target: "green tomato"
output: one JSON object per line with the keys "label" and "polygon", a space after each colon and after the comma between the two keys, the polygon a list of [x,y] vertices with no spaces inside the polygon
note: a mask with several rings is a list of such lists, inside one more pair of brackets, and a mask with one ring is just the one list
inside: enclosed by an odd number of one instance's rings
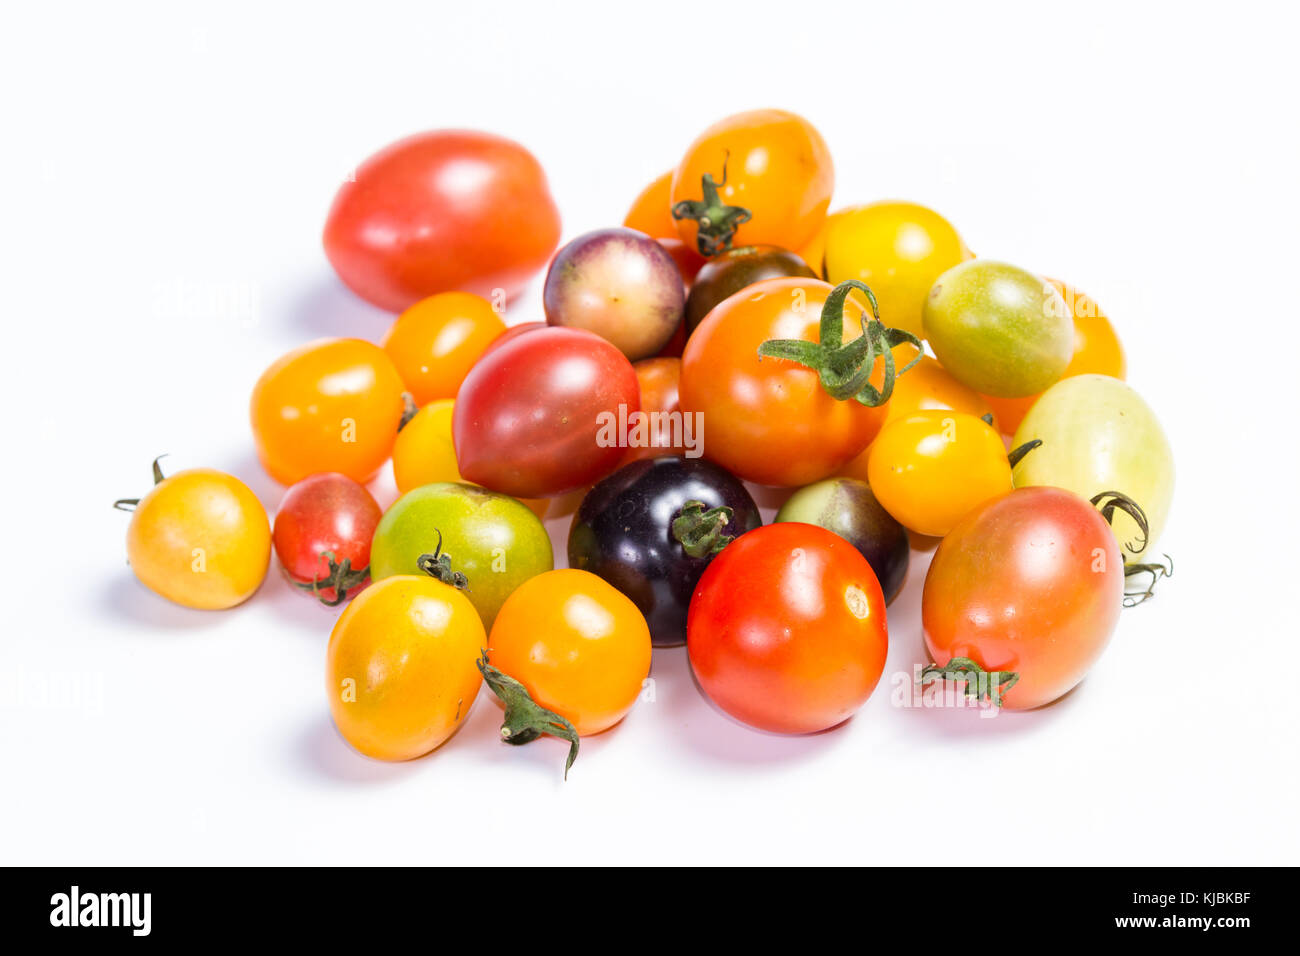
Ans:
{"label": "green tomato", "polygon": [[1174,487],[1174,460],[1168,440],[1154,413],[1134,389],[1119,379],[1092,373],[1064,379],[1043,393],[1024,418],[1013,439],[1013,448],[1038,438],[1044,444],[1028,452],[1012,471],[1015,486],[1058,486],[1090,499],[1103,492],[1117,491],[1133,499],[1144,512],[1150,528],[1144,545],[1137,522],[1117,509],[1111,523],[1127,562],[1139,564],[1150,551],[1166,524]]}
{"label": "green tomato", "polygon": [[451,570],[463,573],[468,580],[467,596],[478,611],[485,628],[489,630],[506,598],[523,582],[554,567],[552,545],[544,527],[535,514],[515,498],[461,483],[434,483],[417,487],[399,498],[380,519],[372,541],[370,570],[373,581],[399,574],[423,574],[418,565],[419,556],[436,552],[440,537],[442,554],[449,555]]}
{"label": "green tomato", "polygon": [[974,259],[950,268],[934,282],[923,308],[924,332],[942,366],[964,384],[981,393],[1005,398],[1022,397],[1039,393],[1060,379],[1073,354],[1074,328],[1069,309],[1059,292],[1043,279],[1015,266],[989,260]]}

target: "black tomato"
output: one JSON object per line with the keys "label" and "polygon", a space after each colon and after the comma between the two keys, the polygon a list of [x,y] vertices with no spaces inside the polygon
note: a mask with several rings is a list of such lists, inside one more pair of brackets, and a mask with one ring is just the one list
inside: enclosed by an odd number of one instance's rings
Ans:
{"label": "black tomato", "polygon": [[775,246],[762,245],[742,247],[728,251],[710,260],[701,268],[692,285],[686,302],[685,321],[688,335],[695,329],[713,307],[733,294],[757,282],[770,278],[791,277],[817,278],[816,274],[797,254]]}

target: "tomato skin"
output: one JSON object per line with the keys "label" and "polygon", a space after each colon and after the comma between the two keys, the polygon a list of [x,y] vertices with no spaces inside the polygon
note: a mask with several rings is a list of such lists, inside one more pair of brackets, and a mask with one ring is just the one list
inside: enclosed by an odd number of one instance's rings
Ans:
{"label": "tomato skin", "polygon": [[[831,475],[870,443],[886,416],[885,406],[870,409],[854,400],[838,401],[825,392],[815,371],[786,359],[760,358],[756,350],[767,339],[818,339],[820,311],[832,287],[819,280],[807,278],[780,278],[761,281],[717,304],[689,338],[683,354],[679,400],[683,412],[704,414],[704,455],[743,479],[766,485],[804,485]],[[862,306],[851,296],[843,320],[844,342],[860,337]]]}
{"label": "tomato skin", "polygon": [[[322,473],[309,476],[291,487],[286,493],[275,516],[272,536],[276,554],[286,574],[294,583],[307,584],[325,579],[329,574],[328,551],[338,565],[347,560],[353,570],[360,571],[369,566],[371,539],[381,516],[381,509],[367,489],[347,476],[335,473]],[[319,588],[321,600],[334,604],[337,596],[336,587]],[[366,586],[366,580],[353,593]]]}
{"label": "tomato skin", "polygon": [[818,526],[784,521],[755,529],[738,538],[715,557],[698,583],[688,611],[687,636],[690,664],[704,692],[726,713],[758,729],[780,733],[810,733],[836,726],[851,716],[868,699],[883,671],[888,645],[885,603],[878,581],[866,559],[847,540]]}
{"label": "tomato skin", "polygon": [[674,429],[670,423],[680,414],[679,392],[681,368],[681,359],[672,357],[657,357],[633,363],[638,381],[641,411],[649,415],[659,413],[674,416],[660,420],[670,424],[662,429],[649,428],[649,445],[628,447],[620,466],[636,460],[656,458],[667,455],[684,456],[686,452],[684,427],[677,436],[682,441],[674,442]]}
{"label": "tomato skin", "polygon": [[670,193],[673,171],[670,170],[655,179],[639,194],[623,220],[622,226],[647,234],[656,240],[674,260],[682,276],[685,285],[689,287],[697,273],[708,260],[698,252],[694,244],[687,244],[680,239],[676,221],[671,214],[671,202]]}
{"label": "tomato skin", "polygon": [[483,357],[469,373],[457,397],[453,420],[453,436],[459,469],[467,480],[516,497],[551,497],[586,486],[615,470],[625,451],[614,441],[605,441],[620,416],[620,407],[628,416],[639,410],[639,390],[634,367],[618,349],[598,336],[582,330],[553,327],[521,334]]}
{"label": "tomato skin", "polygon": [[282,484],[291,485],[316,472],[339,472],[361,483],[369,481],[390,456],[404,408],[402,379],[387,354],[374,344],[359,339],[326,339],[312,342],[282,356],[265,371],[256,384],[250,402],[250,417],[258,456],[267,473]]}
{"label": "tomato skin", "polygon": [[390,327],[381,345],[392,360],[417,405],[422,406],[440,399],[453,398],[465,376],[489,345],[506,331],[505,324],[487,300],[469,293],[447,292],[422,299],[403,312]]}
{"label": "tomato skin", "polygon": [[226,609],[244,602],[258,590],[268,571],[271,548],[270,524],[263,506],[250,489],[233,476],[211,469],[192,469],[176,473],[155,486],[135,507],[127,533],[127,555],[134,574],[148,589],[184,607],[211,610]]}
{"label": "tomato skin", "polygon": [[925,580],[922,614],[926,646],[934,662],[943,665],[953,657],[967,657],[986,670],[1018,673],[1019,681],[1006,692],[1002,706],[1013,710],[1034,708],[1058,699],[1079,683],[1105,648],[1117,624],[1123,601],[1124,573],[1120,551],[1105,519],[1085,500],[1061,488],[1022,488],[988,503],[965,517],[939,545]]}
{"label": "tomato skin", "polygon": [[749,246],[732,249],[713,258],[699,272],[687,299],[685,320],[688,335],[696,328],[714,306],[730,296],[764,279],[787,277],[817,278],[812,269],[794,253],[772,246]]}
{"label": "tomato skin", "polygon": [[455,733],[466,719],[482,682],[475,662],[486,639],[480,618],[465,594],[428,576],[403,576],[376,581],[347,606],[334,626],[326,653],[326,694],[334,721],[343,738],[360,753],[379,760],[400,761],[416,758],[437,748]]}
{"label": "tomato skin", "polygon": [[619,723],[635,703],[651,668],[651,637],[644,618],[631,600],[596,575],[578,569],[558,569],[531,579],[514,592],[502,608],[487,640],[490,664],[524,684],[534,702],[568,719],[581,737],[599,733]]}
{"label": "tomato skin", "polygon": [[360,297],[396,314],[431,294],[452,291],[469,292],[490,298],[498,288],[511,298],[545,265],[560,239],[560,218],[541,165],[522,145],[488,133],[465,130],[440,130],[413,135],[387,147],[366,160],[337,192],[324,228],[325,253],[341,279]]}

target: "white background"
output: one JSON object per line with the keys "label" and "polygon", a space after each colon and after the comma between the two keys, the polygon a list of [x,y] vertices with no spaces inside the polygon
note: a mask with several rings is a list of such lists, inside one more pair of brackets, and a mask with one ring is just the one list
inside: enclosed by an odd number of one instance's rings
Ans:
{"label": "white background", "polygon": [[[367,3],[348,7],[220,4],[201,14],[173,4],[24,5],[7,13],[0,37],[4,405],[4,617],[0,627],[0,861],[16,863],[488,863],[507,845],[512,862],[1297,863],[1296,633],[1297,173],[1295,26],[1253,4],[1197,8],[1088,3],[1069,13],[1043,4],[526,4],[496,13],[492,4]],[[124,561],[125,516],[109,503],[147,491],[151,458],[169,451],[168,471],[206,464],[239,474],[273,512],[281,491],[255,463],[246,400],[258,373],[283,350],[325,334],[380,338],[390,318],[353,297],[335,280],[319,245],[325,211],[338,184],[365,155],[407,133],[442,126],[484,127],[522,140],[546,165],[567,235],[618,222],[641,186],[674,164],[696,131],[728,113],[763,105],[797,110],[822,129],[837,162],[836,206],[885,198],[920,200],[950,217],[976,251],[1063,278],[1092,294],[1115,320],[1129,355],[1130,381],[1161,415],[1178,458],[1178,492],[1161,549],[1176,556],[1177,573],[1152,603],[1126,613],[1106,655],[1076,693],[1040,712],[999,716],[891,707],[888,678],[923,659],[918,608],[927,555],[915,552],[908,586],[890,609],[891,647],[885,682],[851,723],[805,739],[762,735],[728,720],[699,696],[680,649],[655,652],[656,695],[611,733],[588,740],[567,784],[556,740],[514,750],[495,741],[499,711],[483,697],[457,737],[430,757],[395,766],[360,758],[332,730],[323,691],[323,649],[335,615],[286,587],[274,571],[253,601],[229,613],[178,609],[137,585]],[[541,318],[536,287],[509,315],[512,322]]]}

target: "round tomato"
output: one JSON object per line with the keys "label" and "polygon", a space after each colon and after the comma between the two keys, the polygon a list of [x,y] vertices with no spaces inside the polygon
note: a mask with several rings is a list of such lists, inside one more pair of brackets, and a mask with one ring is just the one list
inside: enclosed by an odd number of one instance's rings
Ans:
{"label": "round tomato", "polygon": [[430,752],[451,737],[465,721],[482,682],[475,663],[485,640],[484,628],[470,600],[457,589],[425,575],[403,575],[376,582],[348,605],[335,624],[327,649],[326,692],[334,722],[343,738],[360,753],[377,759],[393,761],[408,760]]}
{"label": "round tomato", "polygon": [[404,493],[426,484],[464,481],[458,470],[451,430],[455,403],[451,398],[433,402],[423,407],[402,426],[396,438],[392,454],[393,471],[398,490]]}
{"label": "round tomato", "polygon": [[797,277],[816,278],[815,274],[801,258],[789,251],[771,246],[748,246],[729,250],[709,261],[699,272],[687,298],[685,318],[687,333],[692,332],[716,305],[730,296],[761,280],[783,277]]}
{"label": "round tomato", "polygon": [[252,392],[250,415],[257,454],[265,470],[278,481],[289,486],[316,472],[337,472],[363,483],[369,481],[390,456],[404,408],[402,379],[388,355],[375,344],[356,339],[328,339],[309,343],[281,357],[263,373]]}
{"label": "round tomato", "polygon": [[249,488],[233,476],[211,469],[188,469],[165,479],[156,460],[153,466],[155,485],[143,499],[122,499],[115,506],[133,512],[127,533],[127,556],[135,576],[152,591],[182,606],[199,609],[225,609],[242,603],[256,592],[268,571],[271,547],[270,525],[264,507]]}
{"label": "round tomato", "polygon": [[635,362],[634,369],[638,380],[641,412],[647,416],[646,441],[630,442],[622,464],[636,460],[671,455],[685,455],[688,448],[688,440],[692,446],[698,437],[693,430],[688,438],[679,403],[681,359],[669,357],[660,357]]}
{"label": "round tomato", "polygon": [[806,119],[784,110],[764,109],[735,114],[712,125],[692,143],[673,174],[670,197],[680,239],[709,257],[733,246],[767,244],[789,249],[799,248],[812,239],[825,219],[835,179],[830,153],[821,135]]}
{"label": "round tomato", "polygon": [[927,650],[937,666],[926,673],[964,682],[967,695],[997,699],[1008,709],[1028,709],[1055,701],[1077,685],[1105,648],[1117,624],[1124,595],[1124,567],[1115,539],[1101,513],[1075,494],[1056,488],[1016,489],[969,514],[940,542],[924,584],[922,616]]}
{"label": "round tomato", "polygon": [[849,718],[868,698],[882,674],[888,647],[885,601],[872,567],[853,545],[838,535],[809,523],[783,522],[758,528],[736,539],[715,557],[699,581],[690,604],[687,627],[688,652],[692,668],[704,692],[728,714],[758,729],[782,733],[809,733],[831,728]]}
{"label": "round tomato", "polygon": [[344,475],[323,473],[307,477],[290,488],[282,500],[273,525],[273,542],[277,556],[288,578],[300,588],[311,591],[326,605],[338,605],[368,584],[371,540],[382,511],[365,487]]}
{"label": "round tomato", "polygon": [[506,330],[505,324],[487,300],[469,293],[449,292],[428,297],[407,308],[395,321],[387,333],[382,344],[416,403],[422,406],[435,400],[453,398],[465,376],[487,347]]}
{"label": "round tomato", "polygon": [[551,497],[588,485],[614,470],[624,455],[619,423],[640,409],[636,372],[626,357],[603,338],[582,330],[553,327],[521,334],[485,355],[469,373],[457,398],[453,420],[453,434],[457,460],[464,478],[494,490],[521,497]]}
{"label": "round tomato", "polygon": [[340,278],[360,297],[395,313],[434,293],[462,290],[490,298],[499,290],[511,298],[545,265],[560,239],[560,217],[539,162],[518,143],[492,134],[463,130],[442,130],[418,134],[392,144],[364,162],[336,194],[324,231],[325,252]]}

